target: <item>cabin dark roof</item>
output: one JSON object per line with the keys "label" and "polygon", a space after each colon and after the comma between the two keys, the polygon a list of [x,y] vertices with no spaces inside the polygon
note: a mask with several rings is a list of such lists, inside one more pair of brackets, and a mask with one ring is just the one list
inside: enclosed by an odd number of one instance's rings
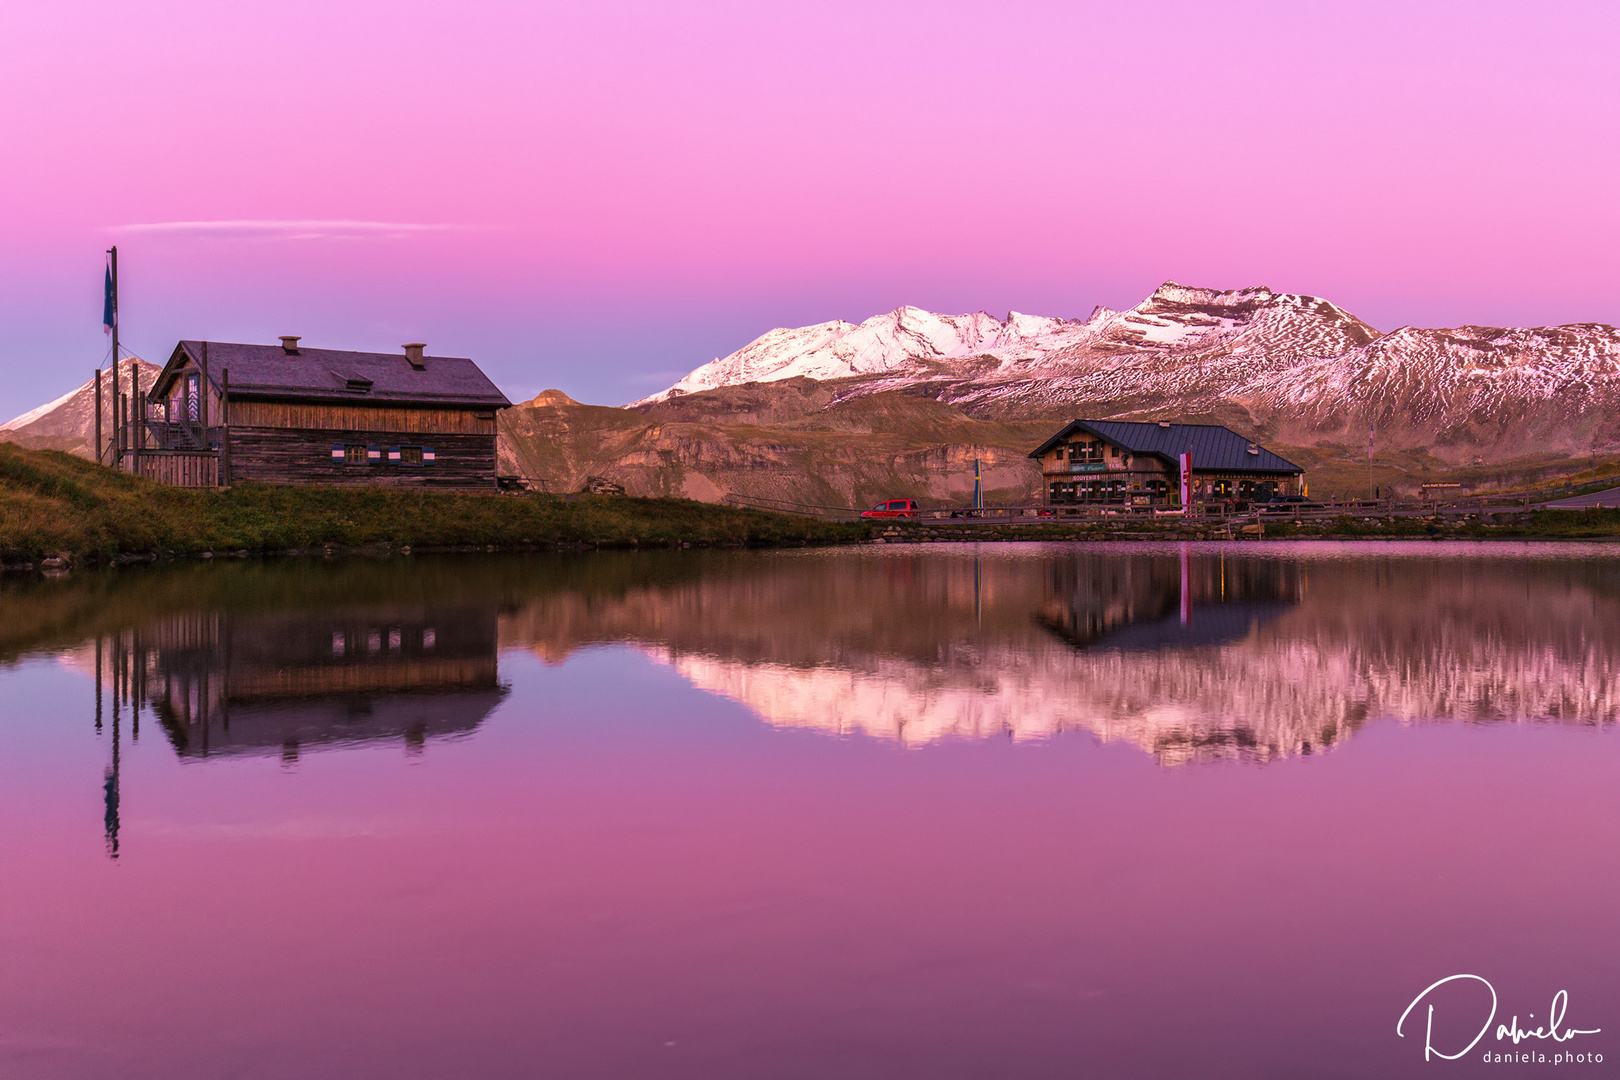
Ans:
{"label": "cabin dark roof", "polygon": [[[288,354],[282,346],[207,342],[206,358],[209,381],[219,387],[224,371],[229,371],[229,390],[232,398],[477,407],[491,409],[511,406],[511,402],[469,358],[425,356],[421,370],[414,368],[403,353],[374,353],[299,347],[297,354]],[[166,396],[176,370],[187,356],[200,365],[203,361],[203,341],[181,340],[153,389],[153,397]]]}
{"label": "cabin dark roof", "polygon": [[[1274,473],[1302,473],[1303,469],[1222,425],[1173,424],[1166,427],[1153,422],[1095,421],[1073,420],[1028,456],[1036,459],[1077,432],[1088,433],[1136,454],[1151,454],[1175,465],[1182,453],[1191,451],[1193,469]],[[1258,448],[1257,455],[1247,452],[1252,444]]]}

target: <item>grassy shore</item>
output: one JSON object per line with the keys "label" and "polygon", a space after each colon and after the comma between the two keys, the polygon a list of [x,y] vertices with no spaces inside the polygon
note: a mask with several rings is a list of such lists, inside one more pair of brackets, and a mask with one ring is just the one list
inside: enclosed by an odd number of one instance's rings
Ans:
{"label": "grassy shore", "polygon": [[670,546],[764,546],[850,542],[866,535],[860,526],[682,500],[600,496],[497,495],[240,484],[225,491],[176,489],[112,471],[58,451],[32,451],[0,443],[0,564],[25,564],[65,555],[72,562],[107,562],[129,557],[272,552],[405,546],[425,550],[495,546],[499,549]]}
{"label": "grassy shore", "polygon": [[[476,494],[240,484],[224,491],[180,490],[114,472],[61,452],[28,450],[0,442],[0,565],[36,564],[60,556],[77,565],[156,556],[411,548],[415,550],[502,549],[656,548],[682,545],[721,547],[846,543],[879,538],[891,541],[1255,538],[1239,519],[1230,523],[1143,520],[963,526],[924,522],[830,523],[804,517],[665,498]],[[1344,539],[1391,538],[1515,539],[1620,537],[1620,510],[1587,510],[1458,517],[1265,521],[1264,537]]]}

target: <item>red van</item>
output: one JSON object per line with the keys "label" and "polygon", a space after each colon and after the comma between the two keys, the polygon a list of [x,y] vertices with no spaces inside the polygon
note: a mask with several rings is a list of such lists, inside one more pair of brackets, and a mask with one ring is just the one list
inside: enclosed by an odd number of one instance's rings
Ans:
{"label": "red van", "polygon": [[920,508],[916,501],[908,499],[898,499],[879,503],[869,510],[862,512],[861,517],[865,519],[876,518],[915,518]]}

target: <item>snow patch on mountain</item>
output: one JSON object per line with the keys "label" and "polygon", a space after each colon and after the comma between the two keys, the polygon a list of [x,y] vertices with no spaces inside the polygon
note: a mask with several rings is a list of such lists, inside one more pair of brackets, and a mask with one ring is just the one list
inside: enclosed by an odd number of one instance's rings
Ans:
{"label": "snow patch on mountain", "polygon": [[1079,321],[1012,313],[1003,321],[983,312],[953,316],[905,306],[856,324],[839,320],[796,329],[782,328],[769,331],[733,354],[698,367],[671,388],[632,404],[645,404],[688,393],[751,382],[766,382],[798,377],[826,380],[884,373],[926,362],[984,356],[1000,359],[1035,359],[1055,348]]}
{"label": "snow patch on mountain", "polygon": [[950,317],[907,307],[856,325],[843,322],[769,333],[737,352],[699,368],[673,387],[637,405],[716,387],[802,376],[841,381],[835,401],[891,390],[922,394],[982,416],[1010,418],[1064,412],[1074,415],[1241,415],[1275,433],[1309,442],[1378,427],[1404,444],[1471,459],[1476,449],[1570,452],[1620,444],[1620,330],[1597,322],[1534,328],[1461,327],[1445,329],[1403,327],[1385,334],[1324,298],[1260,287],[1220,291],[1166,282],[1142,303],[1122,312],[1099,306],[1085,321],[1012,314],[1002,321],[983,313]]}
{"label": "snow patch on mountain", "polygon": [[19,429],[36,421],[70,402],[76,397],[93,389],[93,379],[69,391],[58,398],[18,416],[0,425],[0,431],[10,431]]}
{"label": "snow patch on mountain", "polygon": [[[0,425],[0,434],[10,441],[31,437],[82,439],[88,444],[94,430],[96,407],[95,380],[93,378],[53,400]],[[136,358],[129,358],[120,362],[119,377],[122,381],[119,388],[126,393],[130,391],[129,379],[132,368],[137,371],[140,389],[149,389],[162,367]],[[113,371],[103,370],[103,422],[107,431],[111,430],[112,403],[114,383]]]}
{"label": "snow patch on mountain", "polygon": [[1100,306],[1084,321],[1011,312],[1003,321],[983,312],[952,316],[907,306],[858,324],[836,321],[801,328],[772,330],[731,355],[700,366],[669,389],[632,404],[643,405],[687,393],[752,382],[767,382],[802,376],[819,380],[902,374],[937,378],[941,362],[980,358],[998,362],[997,372],[1024,377],[1042,367],[1074,368],[1100,352],[1113,358],[1141,350],[1166,351],[1245,345],[1264,351],[1284,350],[1302,356],[1334,355],[1377,336],[1376,331],[1325,300],[1297,294],[1280,294],[1263,287],[1229,291],[1195,288],[1167,282],[1140,304],[1123,312]]}

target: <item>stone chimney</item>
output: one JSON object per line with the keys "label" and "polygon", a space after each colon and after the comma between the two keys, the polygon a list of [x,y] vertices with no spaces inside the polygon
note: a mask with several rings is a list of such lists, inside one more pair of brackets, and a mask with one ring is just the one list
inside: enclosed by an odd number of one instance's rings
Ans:
{"label": "stone chimney", "polygon": [[423,352],[426,343],[408,343],[403,346],[407,360],[415,370],[425,370],[425,360]]}
{"label": "stone chimney", "polygon": [[300,340],[300,336],[294,336],[282,335],[280,337],[281,345],[286,355],[299,355],[300,353],[298,346]]}

